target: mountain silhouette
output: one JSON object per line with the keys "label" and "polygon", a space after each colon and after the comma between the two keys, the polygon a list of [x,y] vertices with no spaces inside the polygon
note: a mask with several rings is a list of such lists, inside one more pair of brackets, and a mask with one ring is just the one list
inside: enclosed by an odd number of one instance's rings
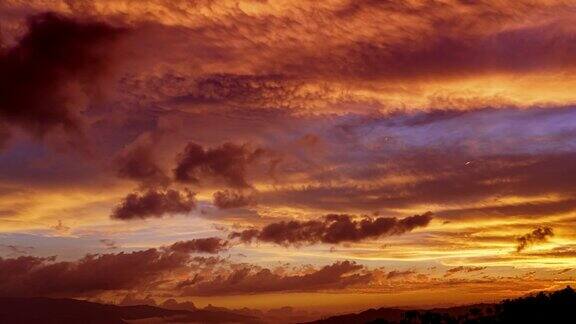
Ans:
{"label": "mountain silhouette", "polygon": [[192,311],[184,310],[170,310],[148,305],[126,306],[108,305],[72,299],[56,299],[39,297],[33,298],[15,298],[1,297],[0,302],[0,323],[13,324],[126,324],[136,320],[159,319],[155,322],[173,323],[262,323],[257,318],[249,316],[220,311],[196,310]]}
{"label": "mountain silhouette", "polygon": [[[541,292],[528,296],[512,299],[507,299],[495,304],[481,304],[424,310],[408,310],[396,308],[387,308],[371,309],[358,313],[334,316],[307,323],[322,324],[346,324],[350,323],[385,324],[461,324],[540,323],[569,324],[576,323],[576,292],[569,286],[564,289],[552,292]],[[213,309],[207,310],[176,310],[147,305],[123,306],[103,304],[72,299],[57,299],[40,297],[22,298],[0,297],[0,323],[15,324],[115,324],[142,323],[219,323],[262,324],[263,320],[253,316]]]}

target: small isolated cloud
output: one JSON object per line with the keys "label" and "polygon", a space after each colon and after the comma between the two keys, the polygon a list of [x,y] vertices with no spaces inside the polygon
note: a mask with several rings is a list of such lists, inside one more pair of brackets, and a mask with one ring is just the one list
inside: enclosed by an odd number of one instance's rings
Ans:
{"label": "small isolated cloud", "polygon": [[412,270],[401,271],[395,270],[394,271],[390,271],[386,276],[387,279],[395,279],[407,277],[411,276],[416,274],[416,272]]}
{"label": "small isolated cloud", "polygon": [[445,278],[446,277],[462,272],[466,273],[475,272],[481,271],[486,269],[486,267],[474,266],[459,266],[447,270],[445,274]]}
{"label": "small isolated cloud", "polygon": [[159,185],[164,186],[169,184],[170,179],[157,164],[150,148],[146,146],[138,146],[120,155],[116,162],[117,175],[121,178],[128,179],[139,182],[144,186],[154,186]]}
{"label": "small isolated cloud", "polygon": [[353,219],[350,215],[339,215],[333,214],[325,216],[321,221],[314,220],[305,222],[295,221],[284,221],[270,224],[261,229],[249,229],[239,232],[235,232],[230,235],[231,239],[237,238],[243,242],[259,241],[275,243],[281,245],[293,245],[323,243],[334,244],[345,242],[356,242],[368,239],[375,239],[380,237],[400,235],[421,227],[426,227],[432,219],[432,213],[428,212],[424,214],[412,216],[401,219],[391,217],[365,218],[358,220]]}
{"label": "small isolated cloud", "polygon": [[180,191],[172,189],[163,190],[161,189],[151,189],[143,193],[132,193],[126,196],[119,205],[116,206],[111,216],[113,219],[126,220],[152,218],[160,218],[166,215],[181,214],[186,214],[193,210],[196,206],[195,195],[187,189]]}
{"label": "small isolated cloud", "polygon": [[112,240],[108,239],[100,239],[99,242],[107,249],[118,249],[118,246],[116,242]]}
{"label": "small isolated cloud", "polygon": [[250,206],[255,204],[255,199],[251,196],[238,191],[224,190],[214,193],[213,197],[213,201],[214,205],[221,209],[229,209]]}
{"label": "small isolated cloud", "polygon": [[231,143],[225,143],[218,147],[205,149],[197,143],[189,143],[186,147],[183,152],[179,154],[176,168],[173,170],[175,179],[180,182],[187,183],[196,184],[200,183],[203,178],[215,178],[224,181],[225,184],[233,188],[247,188],[251,187],[246,178],[248,165],[263,154],[264,150],[258,149],[252,150],[246,145],[238,145]]}
{"label": "small isolated cloud", "polygon": [[71,227],[65,225],[62,221],[63,220],[58,220],[58,222],[57,224],[50,227],[53,230],[62,235],[70,233]]}
{"label": "small isolated cloud", "polygon": [[186,241],[180,241],[173,244],[168,247],[168,249],[175,252],[190,253],[206,253],[215,254],[228,249],[229,245],[228,241],[215,237],[208,238],[204,238],[194,239]]}
{"label": "small isolated cloud", "polygon": [[524,235],[517,238],[517,252],[521,252],[529,246],[540,243],[547,242],[548,238],[554,236],[553,229],[550,227],[547,226],[543,227],[539,227],[529,233]]}

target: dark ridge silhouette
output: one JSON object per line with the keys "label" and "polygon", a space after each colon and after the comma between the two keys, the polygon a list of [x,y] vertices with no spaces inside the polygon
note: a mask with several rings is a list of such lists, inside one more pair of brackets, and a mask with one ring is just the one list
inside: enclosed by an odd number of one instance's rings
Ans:
{"label": "dark ridge silhouette", "polygon": [[[529,296],[513,299],[507,299],[495,304],[481,304],[425,310],[407,310],[396,308],[387,308],[371,309],[358,313],[335,316],[307,323],[328,324],[368,323],[373,324],[393,323],[402,324],[488,324],[511,323],[552,323],[567,324],[576,323],[576,292],[568,286],[564,289],[553,292],[541,292]],[[0,323],[21,324],[78,324],[82,323],[93,324],[126,324],[135,321],[149,320],[158,323],[265,323],[261,318],[216,309],[194,310],[171,310],[147,305],[125,306],[109,305],[71,299],[56,299],[39,297],[31,298],[22,298],[0,297]]]}
{"label": "dark ridge silhouette", "polygon": [[395,308],[380,308],[378,309],[371,309],[358,313],[348,314],[330,317],[328,318],[316,321],[309,323],[320,323],[325,324],[340,323],[344,324],[351,323],[366,323],[371,322],[377,320],[385,320],[392,323],[400,321],[404,317],[402,317],[406,310]]}
{"label": "dark ridge silhouette", "polygon": [[33,298],[16,298],[2,297],[0,301],[0,323],[15,324],[126,324],[133,320],[162,319],[167,323],[261,323],[257,318],[249,316],[220,311],[197,310],[193,311],[181,310],[170,310],[147,305],[127,306],[108,305],[72,299],[56,299],[39,297]]}
{"label": "dark ridge silhouette", "polygon": [[335,316],[311,322],[317,324],[356,324],[360,323],[377,324],[390,324],[394,323],[401,324],[471,324],[522,323],[563,324],[576,323],[576,292],[569,286],[564,289],[552,292],[540,292],[534,295],[512,299],[507,299],[495,304],[482,304],[425,310],[405,310],[394,308],[388,308],[372,309],[358,313]]}

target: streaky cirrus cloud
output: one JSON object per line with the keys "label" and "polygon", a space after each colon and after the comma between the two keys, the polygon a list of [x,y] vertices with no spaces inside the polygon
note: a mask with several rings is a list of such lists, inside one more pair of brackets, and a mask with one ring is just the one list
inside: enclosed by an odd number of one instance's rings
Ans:
{"label": "streaky cirrus cloud", "polygon": [[418,272],[411,270],[400,271],[398,270],[394,270],[389,272],[386,274],[386,279],[395,279],[409,277],[414,275]]}
{"label": "streaky cirrus cloud", "polygon": [[[509,154],[499,153],[479,156],[468,152],[464,149],[447,152],[442,148],[431,147],[426,149],[415,149],[408,151],[402,151],[392,159],[383,167],[375,168],[368,166],[358,179],[363,180],[369,178],[391,176],[396,172],[416,178],[414,182],[402,183],[389,185],[361,186],[354,183],[345,183],[339,186],[318,184],[297,188],[288,187],[284,190],[272,191],[259,194],[259,200],[262,204],[285,205],[294,204],[326,209],[353,207],[362,210],[375,210],[383,208],[395,208],[427,203],[446,204],[461,202],[479,201],[500,195],[514,195],[526,197],[532,197],[550,194],[558,194],[562,197],[569,197],[574,191],[572,172],[576,156],[573,152]],[[345,201],[332,201],[327,197],[342,196],[348,197]]]}
{"label": "streaky cirrus cloud", "polygon": [[118,243],[110,239],[100,239],[99,241],[106,249],[110,250],[114,250],[119,248]]}
{"label": "streaky cirrus cloud", "polygon": [[253,196],[242,193],[243,192],[228,190],[224,190],[222,191],[218,191],[213,194],[213,201],[214,205],[221,209],[228,209],[244,207],[253,205],[257,204]]}
{"label": "streaky cirrus cloud", "polygon": [[196,201],[194,193],[187,189],[180,190],[172,189],[149,189],[142,193],[136,192],[128,194],[114,209],[110,218],[121,220],[127,220],[151,218],[160,218],[167,215],[182,214],[186,214],[192,211],[196,206]]}
{"label": "streaky cirrus cloud", "polygon": [[165,248],[171,251],[186,253],[204,253],[215,254],[227,250],[230,246],[229,242],[217,237],[210,237],[208,238],[202,238],[194,239],[186,241],[182,241],[176,242]]}
{"label": "streaky cirrus cloud", "polygon": [[462,272],[466,273],[475,272],[481,271],[487,269],[487,267],[473,266],[459,266],[457,267],[451,268],[447,270],[446,269],[445,277],[446,277]]}
{"label": "streaky cirrus cloud", "polygon": [[238,239],[243,242],[250,242],[254,241],[275,243],[281,245],[294,245],[324,243],[331,244],[346,242],[355,242],[389,236],[400,235],[421,227],[426,227],[433,218],[431,211],[420,215],[411,216],[399,220],[392,217],[379,217],[375,218],[365,217],[357,221],[349,215],[332,214],[324,216],[322,220],[298,221],[283,221],[267,225],[261,229],[249,229],[239,232],[230,233],[230,239]]}

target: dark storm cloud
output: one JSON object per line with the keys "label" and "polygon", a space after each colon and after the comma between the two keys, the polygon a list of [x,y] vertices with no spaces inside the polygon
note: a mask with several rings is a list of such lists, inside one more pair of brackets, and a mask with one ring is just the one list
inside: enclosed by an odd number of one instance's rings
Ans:
{"label": "dark storm cloud", "polygon": [[203,178],[210,177],[223,180],[226,185],[235,188],[247,188],[251,186],[246,179],[248,165],[264,154],[264,151],[260,149],[252,150],[245,145],[238,145],[231,143],[225,143],[218,147],[206,149],[195,143],[189,143],[181,154],[179,154],[176,168],[174,170],[175,179],[180,182],[196,184],[200,183]]}
{"label": "dark storm cloud", "polygon": [[132,193],[126,196],[120,204],[115,207],[111,216],[113,219],[126,220],[152,218],[159,218],[166,215],[181,214],[186,214],[193,210],[196,206],[196,202],[193,193],[186,189],[181,191],[170,189],[165,190],[161,189],[150,189],[143,193]]}
{"label": "dark storm cloud", "polygon": [[337,289],[342,289],[353,285],[366,284],[372,281],[374,274],[364,271],[365,267],[350,261],[341,261],[323,267],[310,273],[283,276],[275,273],[268,269],[264,269],[248,266],[237,269],[225,276],[219,276],[212,280],[202,281],[191,286],[184,287],[182,291],[184,295],[206,296],[251,293],[260,293],[282,291],[309,291]]}
{"label": "dark storm cloud", "polygon": [[80,132],[79,110],[74,98],[80,95],[72,90],[74,85],[79,85],[83,94],[88,95],[97,88],[98,82],[108,69],[111,46],[124,31],[101,22],[84,22],[50,13],[31,16],[28,21],[28,31],[15,46],[4,51],[0,50],[0,118],[13,124],[18,125],[40,137],[52,129],[60,128],[68,132]]}
{"label": "dark storm cloud", "polygon": [[232,239],[237,238],[244,242],[258,241],[265,242],[270,242],[282,245],[293,245],[323,243],[334,244],[345,242],[356,242],[368,239],[375,239],[381,237],[400,235],[421,227],[426,227],[432,219],[432,213],[428,212],[424,214],[407,217],[400,220],[391,217],[365,218],[357,221],[348,215],[337,215],[333,214],[325,216],[322,220],[300,221],[284,221],[270,224],[260,229],[250,229],[239,232],[235,232],[230,235]]}
{"label": "dark storm cloud", "polygon": [[230,190],[217,191],[213,196],[213,201],[214,205],[221,209],[227,209],[244,207],[254,205],[255,201],[252,196],[246,195],[241,192],[234,191]]}
{"label": "dark storm cloud", "polygon": [[172,251],[186,253],[206,253],[215,254],[227,250],[230,246],[228,242],[220,238],[214,237],[204,238],[194,239],[186,241],[180,241],[170,245],[167,249]]}
{"label": "dark storm cloud", "polygon": [[546,242],[548,238],[554,236],[553,228],[546,226],[542,226],[544,227],[539,227],[535,229],[531,232],[517,238],[517,252],[520,252],[527,248],[528,246],[544,242]]}

